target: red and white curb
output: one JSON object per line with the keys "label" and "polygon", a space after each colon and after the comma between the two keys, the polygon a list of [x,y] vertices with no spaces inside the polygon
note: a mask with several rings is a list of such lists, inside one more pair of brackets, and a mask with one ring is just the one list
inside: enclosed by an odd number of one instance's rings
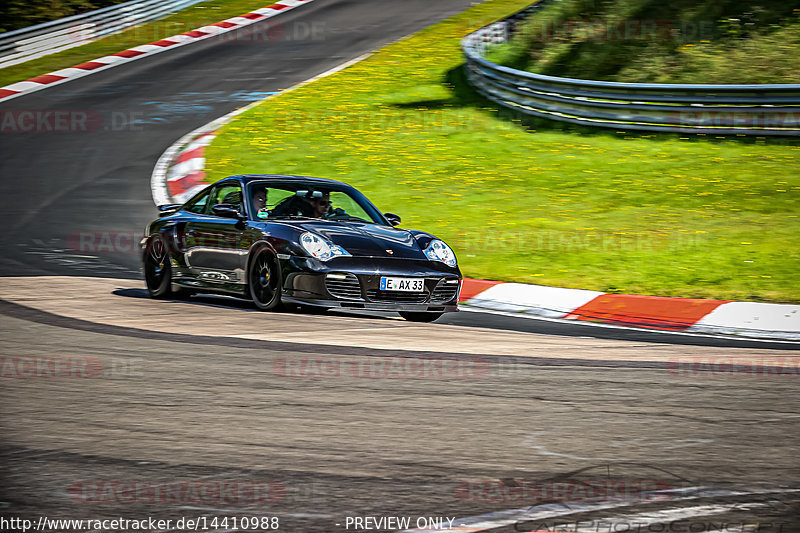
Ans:
{"label": "red and white curb", "polygon": [[800,340],[800,305],[775,304],[718,300],[611,294],[595,291],[466,279],[461,294],[462,304],[474,309],[558,319],[563,319],[681,332],[734,335],[748,337],[791,340]]}
{"label": "red and white curb", "polygon": [[59,70],[0,88],[0,102],[1,102],[82,77],[122,64],[168,50],[221,35],[284,13],[301,5],[309,3],[314,0],[281,0],[276,3],[239,16],[150,43],[138,46],[71,67]]}
{"label": "red and white curb", "polygon": [[155,205],[183,204],[198,191],[208,185],[205,181],[205,149],[212,141],[215,136],[215,129],[219,126],[215,124],[213,128],[203,127],[188,134],[172,145],[159,159],[151,177],[151,192]]}

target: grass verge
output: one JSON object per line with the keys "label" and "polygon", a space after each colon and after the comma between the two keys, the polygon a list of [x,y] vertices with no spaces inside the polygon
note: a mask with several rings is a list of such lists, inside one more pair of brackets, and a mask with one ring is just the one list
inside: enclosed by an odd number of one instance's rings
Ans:
{"label": "grass verge", "polygon": [[401,214],[404,226],[427,230],[448,241],[455,249],[465,276],[626,293],[783,302],[800,302],[797,266],[800,262],[800,147],[759,140],[749,144],[719,139],[683,139],[657,136],[630,138],[599,133],[588,135],[558,131],[532,132],[501,116],[463,84],[459,39],[469,31],[522,8],[528,0],[491,0],[383,49],[366,60],[327,78],[268,100],[228,124],[207,151],[209,180],[239,173],[283,173],[327,177],[345,181],[361,189],[379,208]]}
{"label": "grass verge", "polygon": [[69,67],[136,46],[152,42],[239,15],[275,3],[269,0],[210,0],[177,12],[167,17],[130,28],[122,32],[103,38],[91,43],[16,65],[0,69],[0,87],[28,79],[57,70]]}
{"label": "grass verge", "polygon": [[535,73],[565,77],[624,82],[659,83],[799,83],[800,76],[800,0],[789,0],[764,4],[756,0],[613,0],[602,2],[591,0],[563,0],[545,5],[521,23],[516,34],[509,42],[493,47],[487,56],[492,62]]}

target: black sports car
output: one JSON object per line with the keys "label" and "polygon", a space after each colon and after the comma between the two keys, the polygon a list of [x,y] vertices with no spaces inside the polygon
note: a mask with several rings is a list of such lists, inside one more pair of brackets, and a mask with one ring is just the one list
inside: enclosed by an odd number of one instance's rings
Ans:
{"label": "black sports car", "polygon": [[250,298],[261,310],[273,310],[285,302],[321,307],[396,311],[410,321],[433,321],[448,311],[456,311],[461,278],[455,255],[448,245],[428,233],[396,228],[401,218],[391,213],[383,214],[360,192],[346,184],[328,179],[272,175],[247,175],[226,178],[207,187],[184,204],[159,206],[160,217],[147,226],[142,243],[144,276],[150,295],[155,298],[186,295],[196,292],[220,292]]}

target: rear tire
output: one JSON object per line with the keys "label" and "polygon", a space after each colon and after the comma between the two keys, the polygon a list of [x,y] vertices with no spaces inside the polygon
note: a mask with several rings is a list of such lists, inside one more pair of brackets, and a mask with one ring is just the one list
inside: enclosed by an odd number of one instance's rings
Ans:
{"label": "rear tire", "polygon": [[441,312],[399,312],[400,315],[406,320],[414,322],[432,322],[436,320],[441,317],[445,313]]}
{"label": "rear tire", "polygon": [[155,235],[148,240],[144,253],[143,264],[144,275],[148,291],[151,298],[158,299],[168,298],[171,294],[171,267],[169,254],[166,243],[161,235]]}
{"label": "rear tire", "polygon": [[281,304],[281,275],[278,260],[272,253],[265,249],[261,249],[252,256],[248,268],[248,294],[258,309],[265,311],[277,310]]}

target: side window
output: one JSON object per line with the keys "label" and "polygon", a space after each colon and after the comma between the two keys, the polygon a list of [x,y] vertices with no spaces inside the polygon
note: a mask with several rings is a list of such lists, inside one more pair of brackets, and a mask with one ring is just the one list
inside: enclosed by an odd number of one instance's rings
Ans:
{"label": "side window", "polygon": [[206,191],[199,196],[189,202],[183,210],[197,214],[202,214],[205,212],[209,197],[210,197],[210,191]]}
{"label": "side window", "polygon": [[212,206],[218,204],[231,204],[238,207],[239,211],[243,213],[242,206],[242,194],[241,187],[237,184],[224,184],[214,189],[213,195]]}

